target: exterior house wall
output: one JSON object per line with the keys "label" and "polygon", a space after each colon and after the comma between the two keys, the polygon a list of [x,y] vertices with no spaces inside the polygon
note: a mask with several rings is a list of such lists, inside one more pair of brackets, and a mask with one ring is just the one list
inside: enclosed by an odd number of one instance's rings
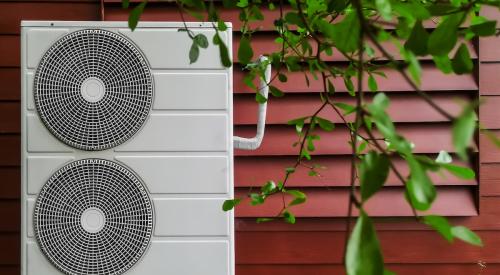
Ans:
{"label": "exterior house wall", "polygon": [[[371,215],[379,216],[376,223],[388,268],[401,274],[438,274],[445,271],[454,274],[477,274],[480,270],[479,261],[487,264],[482,274],[500,274],[500,172],[500,152],[484,136],[480,134],[478,160],[479,181],[466,181],[450,178],[435,177],[440,198],[433,211],[452,216],[451,221],[469,226],[480,234],[486,244],[482,250],[459,242],[450,245],[433,231],[414,221],[402,198],[403,188],[393,175],[381,194],[373,198]],[[300,218],[295,226],[276,222],[256,225],[254,217],[263,215],[272,216],[279,210],[277,202],[272,201],[261,208],[241,206],[236,210],[236,269],[238,275],[253,274],[267,275],[324,274],[342,274],[342,257],[349,176],[349,149],[346,144],[347,131],[339,127],[331,133],[323,134],[316,153],[316,162],[329,168],[318,178],[308,177],[306,171],[300,171],[291,178],[290,185],[305,190],[309,198],[306,204],[296,208],[295,212]],[[0,2],[0,217],[0,274],[19,274],[20,182],[20,70],[19,24],[21,19],[44,20],[99,20],[101,14],[99,1],[30,0],[32,1]],[[309,114],[318,105],[319,82],[312,81],[310,87],[306,86],[302,74],[289,75],[289,83],[279,84],[288,94],[283,98],[270,100],[268,112],[268,125],[262,148],[254,152],[236,151],[235,176],[236,193],[243,195],[248,189],[270,179],[279,180],[283,174],[283,169],[293,163],[296,150],[291,145],[295,140],[295,132],[285,123],[290,119]],[[487,38],[468,44],[478,68],[475,75],[451,76],[442,75],[424,56],[422,89],[428,92],[440,105],[457,114],[460,110],[455,103],[457,98],[465,100],[476,99],[479,95],[487,101],[479,110],[480,122],[500,135],[500,57],[499,38]],[[390,109],[398,128],[416,143],[416,152],[434,155],[442,149],[453,152],[449,130],[451,123],[427,106],[395,72],[387,71],[388,79],[379,79],[379,89],[389,95],[392,103]],[[255,126],[257,106],[252,95],[244,87],[240,66],[235,63],[234,84],[235,135],[252,135]],[[154,2],[149,4],[141,20],[181,20],[174,6]],[[259,23],[264,31],[253,37],[256,55],[273,47],[271,18],[267,17],[267,21]],[[122,10],[118,0],[106,0],[104,6],[104,20],[127,20],[127,12]],[[338,98],[346,102],[352,101],[340,80],[337,84]],[[222,14],[226,20],[236,22],[238,14],[230,11]],[[341,64],[345,63],[341,56],[334,54],[329,60]],[[325,112],[324,116],[340,122],[333,113]],[[239,34],[235,32],[234,49],[238,48]],[[499,14],[488,10],[488,16],[500,18]],[[432,28],[433,24],[428,22],[427,27]]]}

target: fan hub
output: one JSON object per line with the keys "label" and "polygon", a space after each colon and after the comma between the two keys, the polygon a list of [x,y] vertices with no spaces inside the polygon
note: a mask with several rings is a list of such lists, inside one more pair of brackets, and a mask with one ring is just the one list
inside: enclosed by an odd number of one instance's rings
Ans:
{"label": "fan hub", "polygon": [[89,77],[82,83],[81,88],[81,93],[84,99],[88,102],[90,102],[94,103],[99,101],[104,97],[105,93],[105,86],[103,82],[99,79],[95,77]]}
{"label": "fan hub", "polygon": [[86,209],[83,213],[81,217],[81,224],[85,231],[89,233],[97,233],[102,230],[105,224],[105,215],[100,209],[93,207]]}

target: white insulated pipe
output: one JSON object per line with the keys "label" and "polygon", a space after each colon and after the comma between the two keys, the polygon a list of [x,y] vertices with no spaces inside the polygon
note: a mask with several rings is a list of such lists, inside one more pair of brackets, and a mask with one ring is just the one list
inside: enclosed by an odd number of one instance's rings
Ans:
{"label": "white insulated pipe", "polygon": [[[267,103],[267,99],[266,102],[259,104],[258,112],[258,116],[257,129],[256,136],[251,138],[246,138],[235,136],[233,138],[233,144],[234,148],[238,149],[249,150],[255,150],[259,148],[262,142],[264,136],[266,119]],[[268,99],[268,95],[269,89],[268,82],[271,77],[271,64],[267,64],[264,75],[264,79],[260,79],[260,85],[258,91],[264,98]],[[258,62],[267,62],[267,57],[261,56]]]}

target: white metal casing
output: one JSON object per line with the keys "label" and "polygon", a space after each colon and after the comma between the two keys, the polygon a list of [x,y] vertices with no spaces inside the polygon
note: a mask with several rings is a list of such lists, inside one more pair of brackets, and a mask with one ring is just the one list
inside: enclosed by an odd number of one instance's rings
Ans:
{"label": "white metal casing", "polygon": [[[234,220],[232,212],[223,212],[221,207],[224,200],[233,196],[232,70],[221,66],[217,47],[210,43],[209,49],[202,49],[198,61],[190,65],[188,56],[191,40],[185,32],[179,32],[178,28],[184,28],[184,23],[141,22],[133,33],[124,22],[85,22],[23,21],[21,31],[22,117],[22,229],[21,240],[22,250],[21,275],[45,275],[62,274],[43,256],[34,237],[32,220],[34,204],[38,193],[50,176],[67,163],[84,158],[101,158],[117,162],[129,168],[143,181],[153,202],[155,215],[153,235],[148,249],[140,260],[124,274],[131,275],[234,275]],[[102,151],[83,151],[67,146],[51,134],[40,120],[33,102],[33,77],[39,61],[47,49],[60,38],[71,32],[90,28],[98,28],[118,33],[128,38],[142,51],[149,63],[154,81],[154,97],[151,112],[143,127],[130,139],[119,146]],[[187,23],[188,27],[196,33],[205,33],[210,40],[214,33],[212,25],[207,23]],[[231,24],[227,31],[220,34],[231,50]]]}

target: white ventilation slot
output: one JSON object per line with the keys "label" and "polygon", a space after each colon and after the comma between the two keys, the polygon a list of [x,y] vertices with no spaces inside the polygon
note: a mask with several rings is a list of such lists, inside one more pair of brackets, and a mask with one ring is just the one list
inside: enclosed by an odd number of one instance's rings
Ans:
{"label": "white ventilation slot", "polygon": [[153,227],[153,211],[150,199],[142,183],[126,168],[116,163],[100,159],[83,159],[69,164],[60,169],[49,179],[40,192],[35,205],[34,216],[35,235],[42,251],[51,262],[64,273],[72,275],[81,274],[121,274],[127,270],[139,260],[149,245]]}
{"label": "white ventilation slot", "polygon": [[34,81],[34,97],[37,110],[44,124],[55,136],[65,143],[76,148],[86,150],[102,150],[117,146],[127,140],[139,130],[147,118],[152,104],[153,84],[151,73],[146,61],[140,51],[126,38],[121,35],[101,29],[87,29],[78,31],[65,36],[52,45],[43,57],[37,69]]}

